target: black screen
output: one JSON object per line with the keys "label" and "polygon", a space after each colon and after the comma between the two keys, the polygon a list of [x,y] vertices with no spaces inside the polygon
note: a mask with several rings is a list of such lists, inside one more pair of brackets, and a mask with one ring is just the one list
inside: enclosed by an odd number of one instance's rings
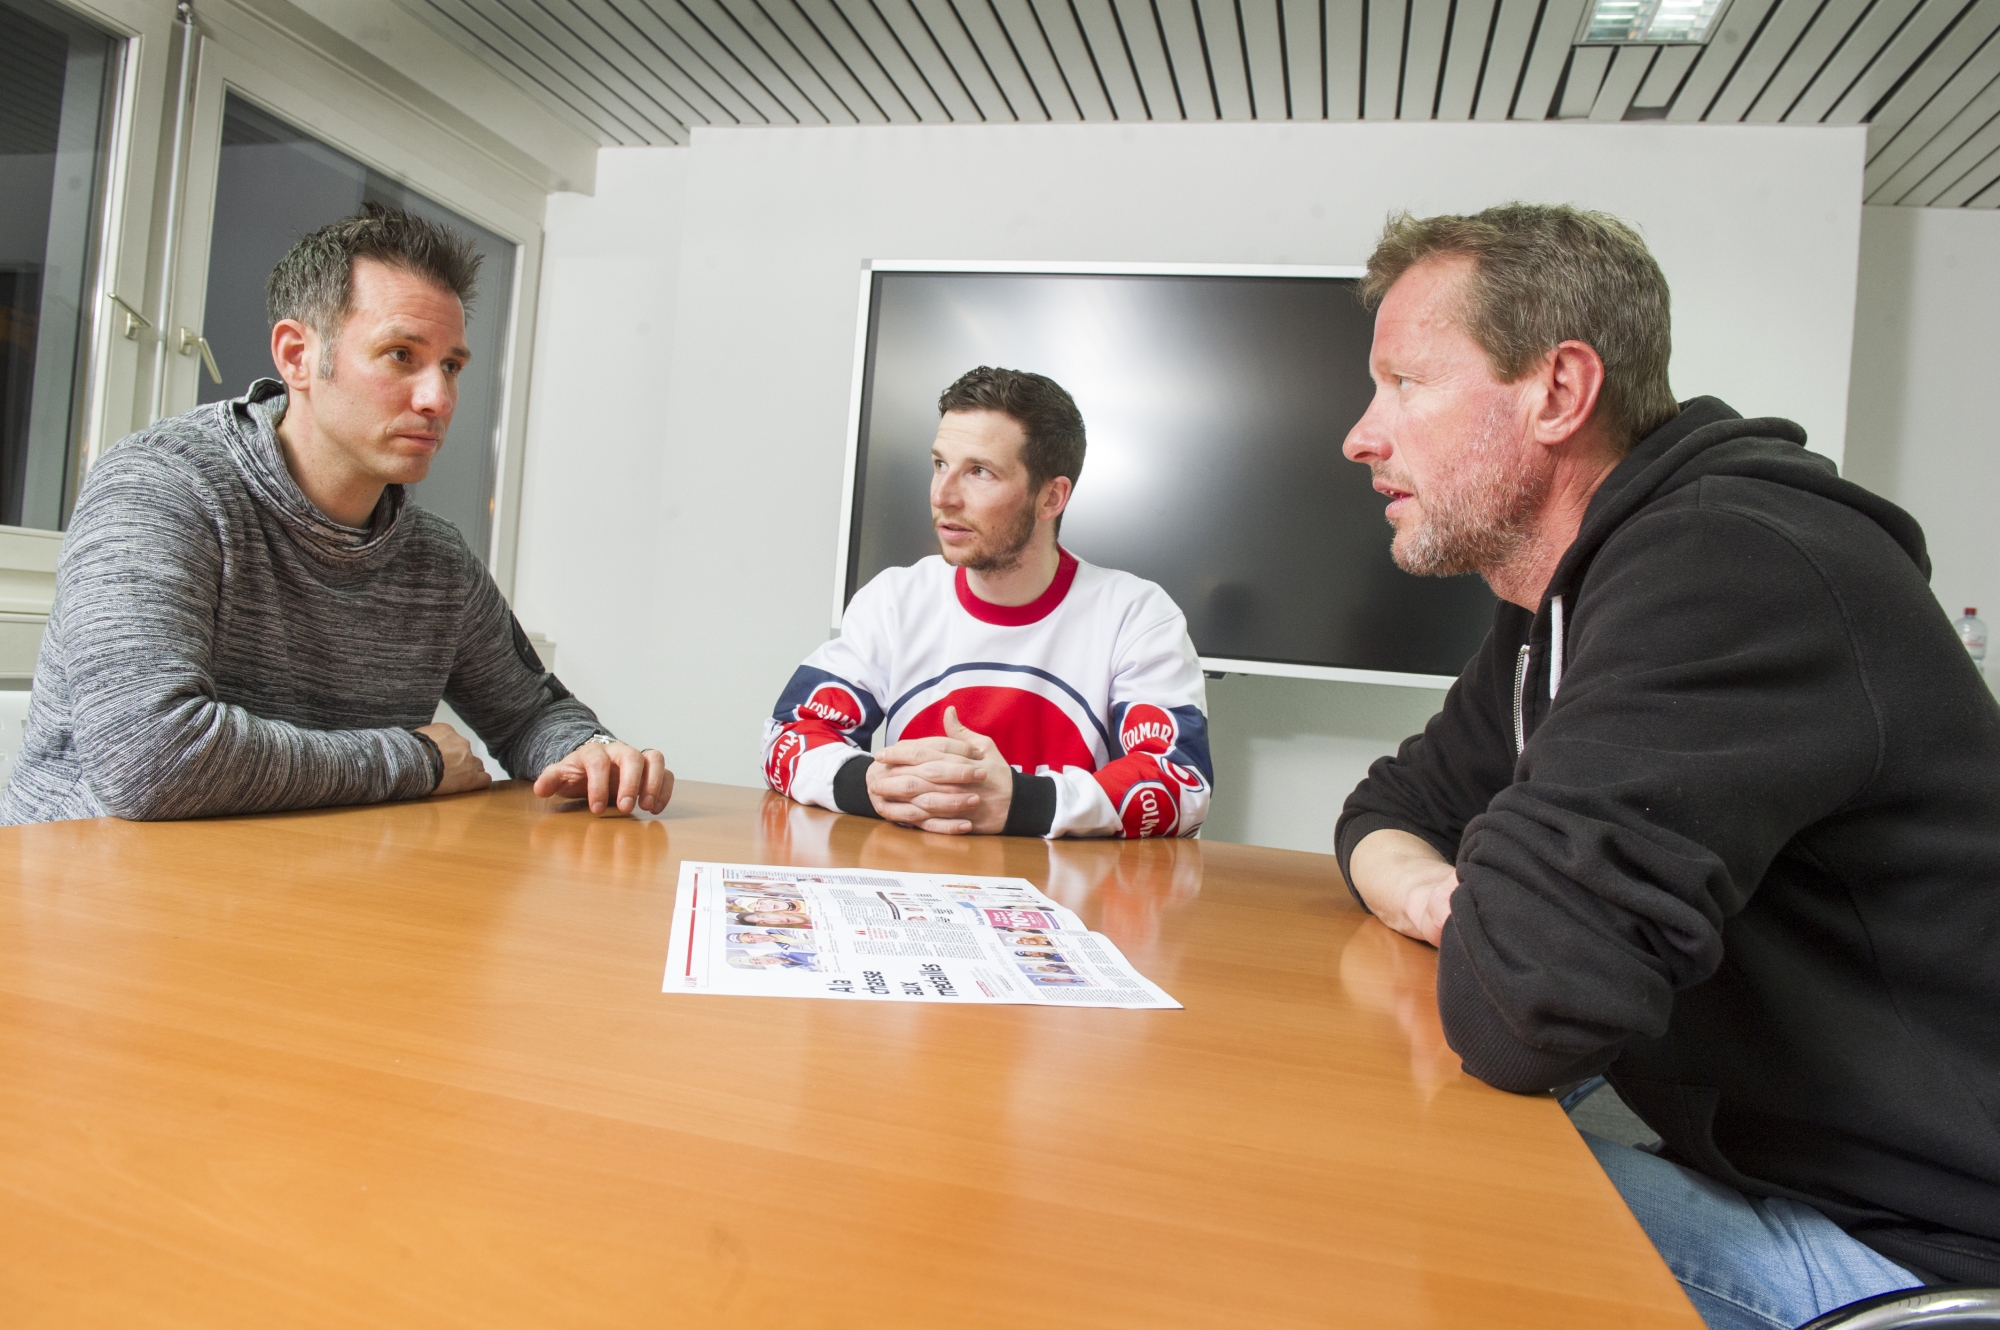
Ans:
{"label": "black screen", "polygon": [[873,275],[846,596],[883,570],[939,552],[928,520],[929,448],[936,432],[938,394],[965,371],[983,364],[1043,373],[1069,389],[1085,418],[1088,456],[1060,533],[1064,546],[1088,562],[1131,572],[1161,585],[1183,609],[1198,653],[1207,657],[1457,676],[1491,624],[1495,600],[1479,578],[1424,579],[1400,572],[1389,557],[1390,531],[1367,467],[1344,460],[1339,448],[1373,393],[1366,363],[1373,327],[1349,280],[1307,277],[1143,276],[885,272]]}

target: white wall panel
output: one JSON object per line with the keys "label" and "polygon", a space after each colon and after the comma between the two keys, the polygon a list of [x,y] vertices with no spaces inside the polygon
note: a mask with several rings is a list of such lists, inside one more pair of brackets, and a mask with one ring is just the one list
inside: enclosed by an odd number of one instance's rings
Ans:
{"label": "white wall panel", "polygon": [[547,203],[543,252],[513,603],[525,626],[556,642],[558,675],[622,734],[651,739],[673,705],[662,690],[657,661],[662,655],[697,650],[693,642],[654,623],[657,584],[706,574],[664,565],[660,551],[666,537],[701,500],[666,482],[665,384],[671,370],[690,152],[673,149],[605,149],[599,157],[595,196],[556,194]]}
{"label": "white wall panel", "polygon": [[[1932,587],[1949,617],[1975,605],[1990,626],[2000,621],[2000,557],[1996,557],[1996,531],[2000,531],[2000,379],[1994,372],[1995,347],[2000,347],[2000,211],[1872,207],[1864,208],[1846,474],[1900,504],[1923,524],[1933,565]],[[1989,685],[2000,680],[2000,658],[1989,656]]]}

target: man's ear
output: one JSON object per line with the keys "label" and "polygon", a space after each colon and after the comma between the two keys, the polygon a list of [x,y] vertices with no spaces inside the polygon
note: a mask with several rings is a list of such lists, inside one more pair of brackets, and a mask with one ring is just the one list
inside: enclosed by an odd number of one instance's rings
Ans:
{"label": "man's ear", "polygon": [[1605,367],[1596,349],[1581,341],[1567,339],[1550,352],[1537,372],[1541,393],[1531,424],[1537,441],[1552,447],[1566,442],[1590,427],[1604,383]]}
{"label": "man's ear", "polygon": [[1052,521],[1065,511],[1073,490],[1073,484],[1069,477],[1059,475],[1044,483],[1036,508],[1036,519],[1043,521]]}
{"label": "man's ear", "polygon": [[301,320],[285,319],[273,326],[271,337],[271,354],[279,376],[290,392],[309,390],[315,361],[319,355],[318,339]]}

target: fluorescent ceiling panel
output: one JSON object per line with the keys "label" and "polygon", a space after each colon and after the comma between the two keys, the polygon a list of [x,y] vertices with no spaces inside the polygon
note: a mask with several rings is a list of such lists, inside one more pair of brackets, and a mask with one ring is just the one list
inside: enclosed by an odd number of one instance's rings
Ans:
{"label": "fluorescent ceiling panel", "polygon": [[1596,0],[1585,19],[1578,40],[1579,44],[1659,43],[1666,44],[1697,44],[1707,41],[1727,0]]}

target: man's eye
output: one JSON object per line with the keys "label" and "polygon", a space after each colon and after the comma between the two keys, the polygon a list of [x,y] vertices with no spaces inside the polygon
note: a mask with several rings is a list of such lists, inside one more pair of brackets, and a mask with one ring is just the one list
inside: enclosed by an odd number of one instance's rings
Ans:
{"label": "man's eye", "polygon": [[1406,376],[1397,376],[1397,385],[1399,389],[1406,389],[1411,386],[1412,380]]}

